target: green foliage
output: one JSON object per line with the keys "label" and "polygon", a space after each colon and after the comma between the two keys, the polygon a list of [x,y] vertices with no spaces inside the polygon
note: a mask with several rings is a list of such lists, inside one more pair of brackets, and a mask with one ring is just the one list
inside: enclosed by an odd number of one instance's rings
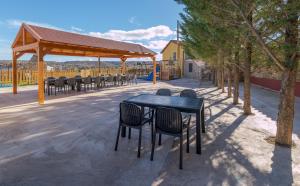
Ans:
{"label": "green foliage", "polygon": [[180,14],[182,19],[181,26],[181,33],[183,42],[187,53],[195,58],[202,58],[214,62],[213,58],[215,58],[218,50],[222,49],[227,57],[237,48],[243,48],[246,39],[251,40],[253,47],[253,64],[255,67],[264,66],[270,66],[276,64],[271,55],[266,52],[262,45],[254,35],[249,37],[247,33],[251,32],[250,26],[246,24],[245,19],[241,14],[248,15],[252,11],[252,23],[254,28],[257,32],[265,45],[284,66],[289,67],[296,64],[286,59],[287,55],[290,54],[290,56],[298,51],[299,57],[299,42],[296,35],[296,42],[286,42],[287,31],[291,32],[288,28],[294,29],[291,25],[290,19],[298,20],[293,24],[296,24],[299,32],[299,20],[300,1],[294,0],[207,0],[176,0],[176,2],[185,6],[184,12]]}

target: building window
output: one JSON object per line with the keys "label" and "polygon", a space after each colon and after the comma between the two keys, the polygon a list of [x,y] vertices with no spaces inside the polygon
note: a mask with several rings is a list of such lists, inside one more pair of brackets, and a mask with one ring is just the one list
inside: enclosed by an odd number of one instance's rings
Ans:
{"label": "building window", "polygon": [[173,60],[176,61],[176,52],[173,52]]}
{"label": "building window", "polygon": [[189,63],[189,72],[193,72],[193,64],[191,63]]}

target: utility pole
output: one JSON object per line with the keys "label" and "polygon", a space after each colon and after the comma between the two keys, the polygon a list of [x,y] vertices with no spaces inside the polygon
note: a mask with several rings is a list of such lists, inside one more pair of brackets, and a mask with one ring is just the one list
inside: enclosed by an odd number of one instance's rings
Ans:
{"label": "utility pole", "polygon": [[180,32],[179,34],[180,24],[178,20],[177,21],[177,62],[179,66],[180,72],[180,76],[182,79],[183,75],[184,65],[183,59],[181,62],[180,55],[180,43],[179,36]]}

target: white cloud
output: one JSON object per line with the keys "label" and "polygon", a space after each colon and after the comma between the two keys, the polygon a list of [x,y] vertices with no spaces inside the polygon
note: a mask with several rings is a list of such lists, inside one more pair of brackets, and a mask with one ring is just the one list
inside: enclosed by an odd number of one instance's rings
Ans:
{"label": "white cloud", "polygon": [[89,35],[93,36],[98,37],[116,40],[122,41],[127,40],[131,40],[135,41],[140,40],[149,40],[158,37],[168,37],[172,35],[174,35],[174,31],[172,30],[167,26],[163,25],[159,25],[159,26],[152,27],[145,29],[139,29],[127,31],[121,30],[108,30],[110,31],[104,33],[98,32],[90,32]]}
{"label": "white cloud", "polygon": [[21,23],[25,23],[38,26],[43,27],[55,29],[60,30],[66,30],[46,23],[42,23],[29,21],[24,20],[12,19],[10,20],[6,20],[6,22],[8,25],[9,26],[13,28],[18,28],[23,24]]}
{"label": "white cloud", "polygon": [[152,40],[154,41],[150,41],[147,45],[144,45],[145,47],[156,50],[160,50],[164,48],[167,44],[169,41],[167,40]]}
{"label": "white cloud", "polygon": [[73,26],[71,28],[72,31],[79,32],[83,32],[84,30],[80,28]]}
{"label": "white cloud", "polygon": [[9,27],[14,28],[18,28],[23,24],[21,23],[26,23],[32,25],[43,27],[59,30],[64,31],[78,33],[80,33],[84,31],[83,29],[73,26],[68,30],[69,29],[64,29],[56,26],[50,25],[52,24],[44,23],[36,22],[23,20],[13,19],[9,19],[11,20],[6,20],[6,23]]}

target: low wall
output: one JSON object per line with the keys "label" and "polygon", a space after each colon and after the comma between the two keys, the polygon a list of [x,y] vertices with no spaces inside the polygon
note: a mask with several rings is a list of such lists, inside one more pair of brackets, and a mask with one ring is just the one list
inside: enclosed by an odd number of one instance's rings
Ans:
{"label": "low wall", "polygon": [[[281,81],[279,80],[265,78],[251,77],[251,83],[265,87],[276,91],[280,91],[281,85]],[[295,93],[296,96],[299,97],[300,97],[300,82],[296,82]]]}

